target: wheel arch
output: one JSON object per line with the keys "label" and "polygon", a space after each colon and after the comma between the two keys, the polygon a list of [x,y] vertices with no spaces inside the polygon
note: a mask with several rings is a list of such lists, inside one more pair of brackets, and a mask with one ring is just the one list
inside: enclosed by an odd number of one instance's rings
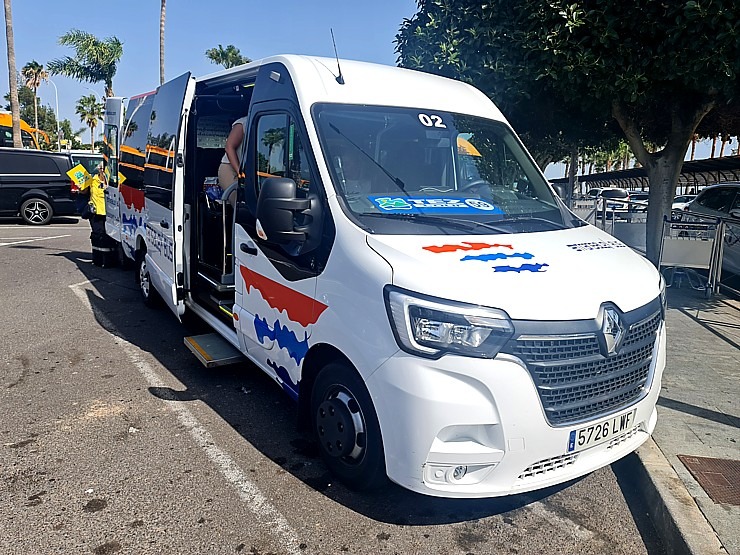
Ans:
{"label": "wheel arch", "polygon": [[316,378],[321,369],[330,363],[336,362],[344,363],[360,376],[356,368],[348,358],[336,347],[330,344],[323,343],[312,346],[309,350],[303,362],[301,373],[298,402],[298,425],[300,429],[306,429],[310,428],[311,415],[310,417],[311,394]]}

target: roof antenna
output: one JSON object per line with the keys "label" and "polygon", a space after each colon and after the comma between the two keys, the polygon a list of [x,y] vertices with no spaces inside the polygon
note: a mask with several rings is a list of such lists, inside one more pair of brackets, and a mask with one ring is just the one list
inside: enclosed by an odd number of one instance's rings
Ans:
{"label": "roof antenna", "polygon": [[342,74],[337,51],[334,37],[333,30],[334,29],[330,28],[331,36],[332,36],[332,40],[335,52],[335,56],[337,61],[338,71],[339,74],[336,78],[337,83],[341,85],[345,84],[345,82]]}

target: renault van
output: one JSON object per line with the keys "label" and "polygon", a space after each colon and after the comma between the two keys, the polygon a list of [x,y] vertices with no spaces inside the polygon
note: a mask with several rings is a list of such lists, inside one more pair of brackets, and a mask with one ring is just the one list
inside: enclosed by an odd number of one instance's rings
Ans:
{"label": "renault van", "polygon": [[[119,239],[126,228],[126,252],[135,260],[142,298],[148,305],[163,303],[181,318],[190,313],[209,323],[213,333],[184,340],[206,367],[249,359],[296,401],[299,420],[312,430],[326,465],[342,482],[362,490],[388,479],[416,492],[444,497],[486,497],[520,493],[570,480],[617,460],[641,445],[653,431],[665,357],[665,287],[656,268],[621,242],[579,219],[560,201],[500,111],[483,93],[464,83],[415,71],[358,62],[300,56],[275,56],[197,79],[185,74],[129,101],[126,119],[111,117],[108,142],[122,141],[116,159],[121,179],[109,208],[120,212]],[[233,120],[248,117],[241,155],[243,177],[213,196],[225,140]],[[612,287],[627,281],[634,287]]]}

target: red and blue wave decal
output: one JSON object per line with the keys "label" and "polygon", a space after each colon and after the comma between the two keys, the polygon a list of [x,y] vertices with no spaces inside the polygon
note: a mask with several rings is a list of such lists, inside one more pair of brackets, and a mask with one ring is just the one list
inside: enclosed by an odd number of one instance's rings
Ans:
{"label": "red and blue wave decal", "polygon": [[321,314],[329,307],[314,299],[257,273],[250,270],[242,265],[240,269],[247,291],[252,287],[261,293],[262,297],[271,307],[280,312],[285,312],[289,320],[300,324],[305,327],[316,323]]}
{"label": "red and blue wave decal", "polygon": [[[260,293],[264,301],[279,314],[270,316],[254,314],[254,327],[257,338],[262,343],[267,339],[274,340],[280,350],[285,349],[288,356],[284,361],[290,366],[294,362],[296,368],[300,366],[309,349],[309,327],[316,323],[328,306],[308,296],[253,271],[241,265],[240,270],[245,283],[246,292],[253,288]],[[298,396],[298,382],[294,382],[287,368],[268,358],[267,363],[277,374],[285,391],[295,400]],[[289,325],[302,327],[297,334]]]}
{"label": "red and blue wave decal", "polygon": [[144,209],[145,199],[144,191],[122,184],[119,188],[121,196],[124,202],[129,209],[133,209],[140,212]]}
{"label": "red and blue wave decal", "polygon": [[[484,262],[509,262],[518,259],[522,261],[530,261],[537,256],[528,252],[509,252],[515,249],[511,244],[462,242],[458,244],[435,245],[422,247],[423,249],[436,254],[447,253],[491,250],[495,249],[499,252],[488,252],[476,254],[468,254],[460,258],[461,262],[473,261]],[[549,265],[545,263],[532,262],[526,262],[518,265],[512,264],[496,264],[492,266],[494,272],[510,272],[519,273],[524,272],[543,273]],[[503,253],[500,249],[506,249]]]}

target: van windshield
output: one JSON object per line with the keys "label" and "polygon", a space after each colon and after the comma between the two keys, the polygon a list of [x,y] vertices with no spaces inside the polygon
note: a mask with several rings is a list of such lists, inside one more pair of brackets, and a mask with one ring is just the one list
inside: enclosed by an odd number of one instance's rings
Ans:
{"label": "van windshield", "polygon": [[406,108],[325,104],[316,104],[313,111],[324,156],[330,172],[333,185],[348,216],[371,233],[398,234],[483,234],[544,231],[579,225],[553,194],[541,174],[508,127],[500,122],[462,114]]}

